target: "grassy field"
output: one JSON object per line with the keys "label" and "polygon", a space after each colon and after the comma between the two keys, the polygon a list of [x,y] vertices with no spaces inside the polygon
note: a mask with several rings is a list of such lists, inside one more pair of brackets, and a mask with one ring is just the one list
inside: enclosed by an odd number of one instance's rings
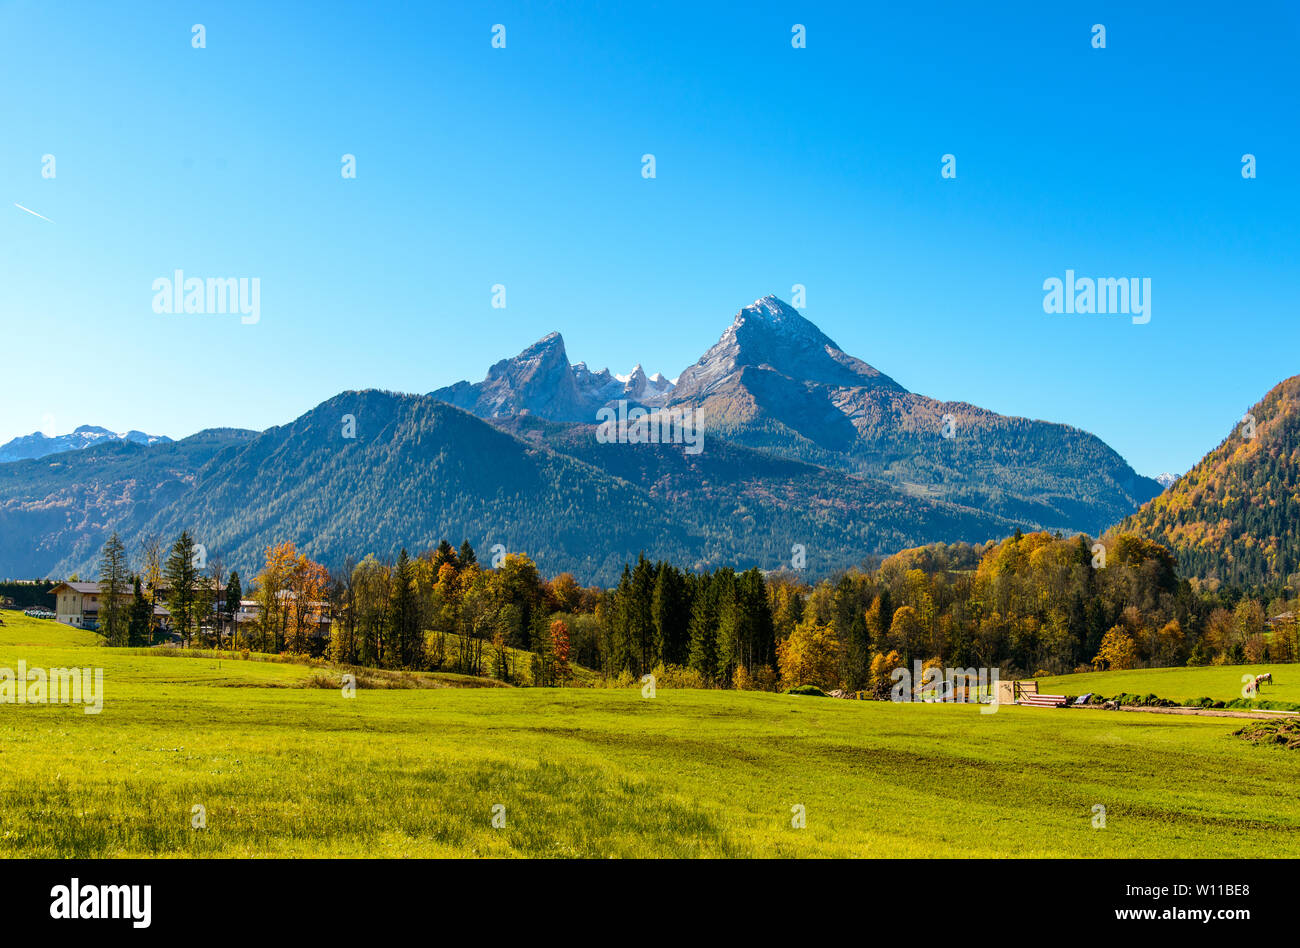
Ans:
{"label": "grassy field", "polygon": [[1124,693],[1144,695],[1151,694],[1177,701],[1193,700],[1202,697],[1228,701],[1242,697],[1243,675],[1273,674],[1273,684],[1264,684],[1259,697],[1264,700],[1300,702],[1300,664],[1270,664],[1164,668],[1074,674],[1039,679],[1040,692],[1056,694],[1065,693],[1076,695],[1092,692],[1109,696]]}
{"label": "grassy field", "polygon": [[94,632],[62,624],[54,620],[45,620],[29,618],[19,611],[1,610],[0,617],[4,624],[0,626],[0,647],[31,645],[89,646],[98,644],[101,640]]}
{"label": "grassy field", "polygon": [[[1232,736],[1240,721],[1199,717],[1009,708],[982,715],[975,706],[908,705],[745,693],[666,690],[644,700],[639,689],[360,689],[352,699],[331,688],[306,687],[321,670],[288,663],[155,656],[86,646],[25,644],[39,633],[14,624],[0,643],[0,667],[96,665],[104,669],[104,711],[92,716],[73,706],[0,705],[0,838],[10,856],[757,856],[1179,856],[1300,855],[1300,753],[1250,745]],[[806,810],[806,829],[790,826],[795,804]],[[1091,827],[1096,804],[1106,807],[1105,829]],[[195,804],[205,808],[206,829],[192,828]],[[493,806],[504,805],[505,827],[492,828]]]}

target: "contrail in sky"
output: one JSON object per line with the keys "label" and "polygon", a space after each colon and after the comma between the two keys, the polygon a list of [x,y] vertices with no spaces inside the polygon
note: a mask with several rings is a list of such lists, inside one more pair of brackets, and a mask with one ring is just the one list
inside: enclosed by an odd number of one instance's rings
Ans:
{"label": "contrail in sky", "polygon": [[14,206],[47,222],[54,223],[52,220],[15,202]]}

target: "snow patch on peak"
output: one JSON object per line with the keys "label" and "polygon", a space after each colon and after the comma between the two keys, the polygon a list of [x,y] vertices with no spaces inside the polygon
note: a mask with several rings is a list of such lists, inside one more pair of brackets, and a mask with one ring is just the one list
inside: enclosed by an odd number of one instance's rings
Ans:
{"label": "snow patch on peak", "polygon": [[135,429],[125,432],[115,432],[100,426],[82,425],[65,435],[47,435],[39,431],[32,434],[15,438],[0,447],[0,463],[44,457],[53,454],[84,449],[96,445],[115,441],[128,442],[144,446],[169,443],[171,439],[165,436],[154,436]]}
{"label": "snow patch on peak", "polygon": [[660,373],[656,373],[652,376],[647,376],[642,366],[639,362],[628,375],[615,375],[616,379],[623,383],[622,397],[651,406],[662,404],[674,386]]}
{"label": "snow patch on peak", "polygon": [[742,308],[716,344],[694,365],[685,370],[678,379],[674,399],[703,398],[726,386],[729,380],[749,367],[770,371],[800,382],[814,382],[848,388],[883,388],[902,391],[902,387],[866,363],[843,352],[836,343],[792,306],[773,295],[767,295]]}

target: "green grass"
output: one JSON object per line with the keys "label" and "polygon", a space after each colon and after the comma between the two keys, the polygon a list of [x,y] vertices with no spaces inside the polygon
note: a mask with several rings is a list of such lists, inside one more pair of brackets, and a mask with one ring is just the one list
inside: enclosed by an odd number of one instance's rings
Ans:
{"label": "green grass", "polygon": [[[322,670],[294,663],[151,655],[116,649],[0,644],[0,666],[103,666],[105,705],[97,716],[72,706],[0,705],[0,840],[10,856],[829,856],[1179,856],[1300,855],[1300,754],[1232,737],[1239,720],[1010,708],[984,715],[974,706],[861,702],[755,693],[658,690],[655,699],[641,699],[640,689],[361,689],[350,699],[334,689],[303,687]],[[806,829],[791,828],[791,806],[806,807]],[[206,807],[206,830],[190,827],[194,805]],[[1094,804],[1106,806],[1106,828],[1091,828]],[[491,828],[495,804],[505,805],[506,827]]]}
{"label": "green grass", "polygon": [[1300,702],[1300,664],[1267,664],[1184,667],[1083,673],[1038,679],[1040,691],[1045,693],[1078,695],[1090,692],[1111,696],[1122,693],[1146,695],[1153,693],[1160,697],[1181,702],[1203,697],[1226,701],[1242,698],[1243,676],[1273,673],[1273,683],[1263,685],[1259,698],[1267,701]]}
{"label": "green grass", "polygon": [[0,619],[4,624],[0,626],[0,647],[15,645],[50,645],[87,646],[99,644],[102,640],[96,633],[60,623],[52,619],[36,619],[25,616],[20,610],[0,610]]}

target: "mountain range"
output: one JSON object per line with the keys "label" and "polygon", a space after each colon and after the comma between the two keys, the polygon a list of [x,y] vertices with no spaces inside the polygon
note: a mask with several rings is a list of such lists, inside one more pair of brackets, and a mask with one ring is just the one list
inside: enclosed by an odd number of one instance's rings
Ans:
{"label": "mountain range", "polygon": [[595,424],[597,410],[625,399],[632,406],[689,411],[700,429],[727,442],[850,475],[874,479],[909,497],[943,501],[1026,527],[1096,532],[1130,513],[1163,489],[1152,479],[1141,476],[1099,438],[1071,426],[1000,415],[963,402],[941,402],[909,391],[870,365],[846,353],[793,307],[769,295],[740,310],[716,344],[672,383],[664,383],[649,392],[609,383],[609,373],[591,374],[583,364],[569,366],[560,334],[553,332],[514,358],[495,363],[481,383],[461,382],[430,394],[491,421],[525,414],[553,421]]}
{"label": "mountain range", "polygon": [[47,436],[40,432],[18,437],[0,446],[0,463],[37,458],[66,451],[79,450],[108,441],[125,441],[145,445],[160,444],[170,442],[170,437],[150,435],[134,429],[120,434],[98,426],[83,425],[66,435]]}
{"label": "mountain range", "polygon": [[530,414],[557,421],[581,422],[594,420],[597,409],[621,400],[643,407],[661,407],[667,404],[675,386],[660,374],[648,378],[639,363],[628,376],[613,376],[608,369],[593,373],[584,363],[569,365],[562,337],[558,332],[551,332],[513,358],[501,360],[489,368],[485,379],[478,383],[460,382],[432,393],[432,397],[487,419],[507,418],[515,415]]}
{"label": "mountain range", "polygon": [[[672,381],[636,368],[625,377],[569,363],[561,335],[552,332],[515,357],[495,363],[480,382],[463,381],[423,396],[368,390],[337,395],[288,424],[259,432],[223,428],[153,445],[113,439],[78,450],[0,465],[0,576],[91,574],[106,534],[116,529],[133,552],[150,533],[169,539],[188,527],[208,552],[245,573],[258,567],[266,544],[285,539],[331,567],[348,557],[423,549],[443,538],[528,552],[547,573],[572,570],[582,582],[610,583],[639,550],[692,567],[787,565],[795,544],[804,547],[809,575],[824,575],[877,555],[928,542],[981,541],[1024,529],[1100,532],[1161,492],[1160,484],[1139,475],[1099,438],[1071,426],[1005,416],[962,402],[942,402],[909,391],[870,365],[847,354],[798,311],[773,296],[741,308],[714,346]],[[610,444],[598,436],[598,411],[619,404],[688,416],[705,435],[704,451],[691,455],[678,444]]]}

